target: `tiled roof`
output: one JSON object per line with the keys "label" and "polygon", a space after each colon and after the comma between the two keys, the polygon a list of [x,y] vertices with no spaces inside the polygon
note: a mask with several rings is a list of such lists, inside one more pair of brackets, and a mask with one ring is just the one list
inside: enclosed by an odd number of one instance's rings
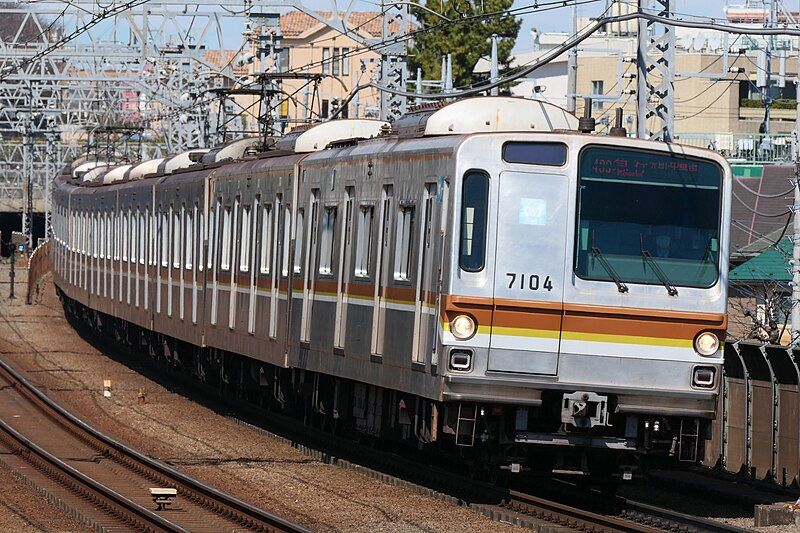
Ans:
{"label": "tiled roof", "polygon": [[233,71],[235,75],[244,75],[248,74],[248,65],[238,66],[235,63],[235,58],[239,52],[235,50],[207,50],[205,54],[205,58],[208,63],[220,68],[225,67],[229,65],[233,67]]}
{"label": "tiled roof", "polygon": [[767,249],[758,255],[730,271],[729,277],[732,282],[765,281],[781,281],[786,282],[791,281],[789,259],[792,253],[791,237],[784,237],[782,241],[776,245]]}
{"label": "tiled roof", "polygon": [[[280,23],[281,34],[285,37],[296,37],[304,33],[310,29],[322,26],[322,23],[305,13],[300,11],[291,11],[281,16]],[[362,32],[366,32],[373,37],[381,37],[382,33],[382,18],[380,12],[351,12],[347,24],[348,28]],[[325,19],[331,17],[331,11],[318,11],[317,13]],[[396,29],[396,22],[391,30]],[[345,13],[340,13],[341,17]]]}
{"label": "tiled roof", "polygon": [[[732,199],[731,214],[731,254],[734,258],[738,255],[753,256],[774,243],[774,240],[760,238],[778,231],[778,237],[786,224],[787,216],[773,217],[766,217],[754,214],[748,207],[761,213],[775,214],[786,213],[792,202],[792,191],[785,195],[778,194],[790,190],[792,185],[790,180],[794,178],[794,167],[790,165],[766,165],[762,167],[750,166],[743,168],[734,165],[734,175],[733,190],[738,197]],[[747,190],[745,186],[763,195],[779,195],[774,198],[758,196]],[[790,223],[787,234],[791,235],[792,228]]]}

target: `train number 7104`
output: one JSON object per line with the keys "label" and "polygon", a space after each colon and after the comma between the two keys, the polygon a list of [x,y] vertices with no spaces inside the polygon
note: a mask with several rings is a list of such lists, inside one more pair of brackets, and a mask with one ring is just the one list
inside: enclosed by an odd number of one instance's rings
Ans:
{"label": "train number 7104", "polygon": [[509,279],[508,289],[517,288],[524,290],[529,290],[536,291],[541,289],[549,291],[553,290],[553,286],[549,276],[544,276],[544,281],[540,283],[540,276],[537,274],[511,273],[506,273]]}

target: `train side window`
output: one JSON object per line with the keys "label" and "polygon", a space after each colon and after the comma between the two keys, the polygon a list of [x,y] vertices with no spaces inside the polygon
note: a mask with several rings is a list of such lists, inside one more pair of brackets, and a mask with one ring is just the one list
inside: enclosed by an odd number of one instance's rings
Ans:
{"label": "train side window", "polygon": [[564,143],[546,142],[525,142],[513,141],[504,143],[502,150],[503,160],[509,163],[513,163],[548,166],[562,166],[566,163],[567,157],[567,147]]}
{"label": "train side window", "polygon": [[199,271],[203,271],[204,265],[203,251],[204,235],[204,228],[201,217],[201,214],[197,203],[195,203],[193,207],[194,221],[194,230],[196,234],[196,243],[193,243],[197,266]]}
{"label": "train side window", "polygon": [[181,252],[181,220],[184,213],[183,206],[180,211],[173,211],[172,245],[172,262],[173,268],[180,268],[181,258],[180,260]]}
{"label": "train side window", "polygon": [[239,263],[240,272],[249,272],[250,268],[250,252],[252,243],[251,240],[251,207],[248,205],[243,206],[241,224],[239,243],[240,252]]}
{"label": "train side window", "polygon": [[260,243],[260,272],[263,274],[270,274],[270,253],[272,245],[272,206],[269,204],[263,204],[262,209],[261,234]]}
{"label": "train side window", "polygon": [[359,208],[357,224],[356,247],[356,253],[354,275],[358,277],[369,277],[369,272],[371,256],[371,251],[372,229],[374,214],[374,206],[370,205],[363,205]]}
{"label": "train side window", "polygon": [[193,253],[194,239],[194,212],[189,210],[186,214],[185,243],[185,269],[192,270],[194,263]]}
{"label": "train side window", "polygon": [[294,273],[298,274],[301,273],[301,265],[303,236],[304,230],[304,209],[299,207],[297,214],[297,225],[295,239],[294,262],[293,260],[294,268]]}
{"label": "train side window", "polygon": [[98,213],[98,232],[97,236],[99,243],[99,259],[105,259],[105,218],[103,213]]}
{"label": "train side window", "polygon": [[489,177],[484,172],[476,171],[469,171],[463,179],[462,196],[459,259],[459,265],[462,270],[469,272],[478,272],[484,269],[485,263],[487,221],[488,217]]}
{"label": "train side window", "polygon": [[337,207],[326,207],[323,215],[322,224],[322,230],[320,242],[319,274],[328,275],[332,274],[332,268],[334,257],[334,249],[333,245],[336,219],[337,217]]}
{"label": "train side window", "polygon": [[120,260],[120,256],[121,238],[119,238],[120,231],[121,227],[121,214],[115,211],[113,216],[114,222],[114,232],[118,237],[114,241],[114,260]]}
{"label": "train side window", "polygon": [[169,240],[169,220],[167,212],[162,212],[160,219],[160,229],[161,251],[161,263],[162,267],[168,267]]}
{"label": "train side window", "polygon": [[412,240],[415,210],[414,206],[402,206],[398,209],[397,218],[397,233],[395,245],[395,249],[394,266],[395,264],[394,276],[395,280],[404,281],[409,281],[410,279],[412,248]]}
{"label": "train side window", "polygon": [[231,238],[231,208],[226,206],[223,211],[222,215],[222,226],[221,235],[222,239],[221,246],[221,255],[220,266],[221,270],[226,271],[230,270]]}

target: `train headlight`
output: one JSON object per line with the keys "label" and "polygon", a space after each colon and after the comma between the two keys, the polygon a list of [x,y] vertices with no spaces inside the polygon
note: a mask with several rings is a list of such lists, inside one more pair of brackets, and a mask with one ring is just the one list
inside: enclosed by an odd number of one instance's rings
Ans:
{"label": "train headlight", "polygon": [[477,330],[476,324],[473,318],[468,315],[458,315],[451,321],[450,328],[453,335],[460,340],[466,340],[474,336]]}
{"label": "train headlight", "polygon": [[712,356],[720,349],[720,340],[714,333],[708,332],[703,332],[695,338],[694,346],[697,353],[703,356]]}

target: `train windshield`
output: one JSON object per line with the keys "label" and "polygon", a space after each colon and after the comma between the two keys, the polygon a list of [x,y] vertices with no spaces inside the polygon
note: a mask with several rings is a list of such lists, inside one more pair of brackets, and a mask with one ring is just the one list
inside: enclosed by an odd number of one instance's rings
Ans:
{"label": "train windshield", "polygon": [[580,156],[578,208],[575,257],[575,272],[582,279],[664,285],[671,291],[670,286],[709,288],[717,282],[719,261],[722,171],[718,165],[709,161],[656,153],[608,147],[589,147]]}

